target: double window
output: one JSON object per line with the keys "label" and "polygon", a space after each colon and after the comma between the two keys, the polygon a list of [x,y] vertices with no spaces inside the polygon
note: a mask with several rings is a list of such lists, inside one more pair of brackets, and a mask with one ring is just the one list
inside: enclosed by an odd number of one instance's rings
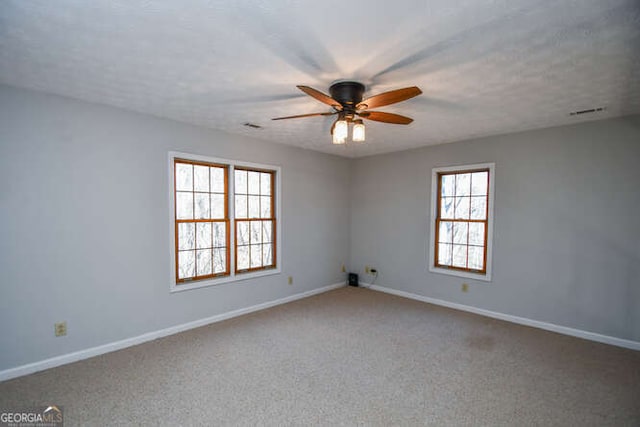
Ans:
{"label": "double window", "polygon": [[431,246],[432,250],[430,264],[431,271],[486,280],[491,280],[491,251],[493,187],[493,164],[484,164],[459,167],[433,169],[432,196]]}
{"label": "double window", "polygon": [[172,189],[174,278],[172,289],[177,290],[205,286],[237,279],[253,277],[277,272],[278,193],[279,171],[278,167],[235,162],[176,153],[170,153],[170,170]]}

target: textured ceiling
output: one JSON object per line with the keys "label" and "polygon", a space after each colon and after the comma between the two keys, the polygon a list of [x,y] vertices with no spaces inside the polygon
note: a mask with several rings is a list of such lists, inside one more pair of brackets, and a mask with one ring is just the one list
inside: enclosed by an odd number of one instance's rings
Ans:
{"label": "textured ceiling", "polygon": [[[446,0],[384,1],[324,1],[267,0],[241,1],[183,0],[163,1],[137,0],[3,0],[0,5],[0,82],[119,107],[262,139],[350,157],[394,151],[475,137],[631,114],[640,112],[640,2],[636,0],[535,1],[531,0],[457,1]],[[376,109],[410,116],[416,120],[407,126],[367,122],[367,142],[332,147],[329,130],[333,118],[319,117],[273,122],[271,117],[330,111],[328,107],[296,90],[296,84],[309,85],[326,93],[332,81],[345,78],[359,80],[367,86],[367,95],[417,84],[425,93],[414,100]],[[568,112],[604,106],[605,112],[581,116],[569,116]],[[242,125],[247,121],[264,127],[254,130]]]}

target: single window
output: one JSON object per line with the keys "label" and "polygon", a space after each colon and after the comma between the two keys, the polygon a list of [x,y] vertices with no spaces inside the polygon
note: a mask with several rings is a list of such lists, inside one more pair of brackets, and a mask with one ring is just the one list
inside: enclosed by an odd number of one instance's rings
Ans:
{"label": "single window", "polygon": [[180,283],[200,279],[229,275],[229,247],[228,182],[228,166],[180,159],[174,160],[175,215],[175,242],[176,282]]}
{"label": "single window", "polygon": [[492,219],[493,183],[493,164],[485,164],[451,168],[437,168],[433,170],[432,196],[431,250],[430,271],[440,272],[485,280],[490,280]]}
{"label": "single window", "polygon": [[235,222],[236,260],[235,269],[236,273],[240,273],[265,269],[274,268],[276,259],[274,255],[275,235],[274,172],[270,171],[242,168],[235,168]]}
{"label": "single window", "polygon": [[279,223],[278,213],[279,205],[279,168],[178,153],[170,153],[170,165],[172,205],[173,262],[175,267],[171,289],[175,291],[265,275],[278,273],[277,250]]}

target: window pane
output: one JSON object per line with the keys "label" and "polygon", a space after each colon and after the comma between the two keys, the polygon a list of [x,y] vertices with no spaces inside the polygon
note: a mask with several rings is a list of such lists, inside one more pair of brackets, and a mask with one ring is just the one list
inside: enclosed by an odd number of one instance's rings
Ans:
{"label": "window pane", "polygon": [[466,173],[464,174],[456,174],[456,196],[465,196],[470,195],[471,185],[471,173]]}
{"label": "window pane", "polygon": [[263,221],[262,224],[263,234],[262,241],[265,242],[272,242],[272,236],[273,226],[272,221]]}
{"label": "window pane", "polygon": [[193,193],[177,192],[176,195],[176,219],[193,219]]}
{"label": "window pane", "polygon": [[247,194],[247,171],[241,170],[235,170],[235,186],[234,190],[236,194]]}
{"label": "window pane", "polygon": [[195,211],[194,215],[196,219],[210,219],[210,208],[209,193],[195,193]]}
{"label": "window pane", "polygon": [[216,222],[214,225],[214,235],[213,233],[214,242],[213,240],[214,247],[222,247],[226,246],[226,223]]}
{"label": "window pane", "polygon": [[193,223],[178,223],[178,250],[195,249],[195,228]]}
{"label": "window pane", "polygon": [[441,175],[441,196],[455,196],[455,175]]}
{"label": "window pane", "polygon": [[467,244],[468,228],[468,223],[463,223],[457,222],[453,224],[453,243]]}
{"label": "window pane", "polygon": [[269,173],[261,173],[260,181],[261,187],[260,193],[263,195],[271,195],[271,176],[273,176]]}
{"label": "window pane", "polygon": [[249,171],[248,174],[248,192],[249,194],[258,195],[260,194],[260,174],[259,172]]}
{"label": "window pane", "polygon": [[488,176],[488,172],[476,172],[472,174],[472,182],[471,195],[486,195],[487,193]]}
{"label": "window pane", "polygon": [[205,249],[196,251],[197,275],[199,276],[208,275],[212,274],[212,249]]}
{"label": "window pane", "polygon": [[456,267],[461,267],[466,268],[467,254],[467,246],[463,245],[457,245],[453,244],[453,254],[452,265]]}
{"label": "window pane", "polygon": [[440,242],[451,243],[453,235],[453,223],[448,221],[441,221],[439,228],[438,241]]}
{"label": "window pane", "polygon": [[237,269],[240,270],[248,269],[249,267],[249,247],[247,246],[238,246],[237,249]]}
{"label": "window pane", "polygon": [[475,197],[471,197],[471,219],[486,219],[486,196],[477,196]]}
{"label": "window pane", "polygon": [[262,246],[263,258],[263,262],[265,266],[269,266],[273,263],[272,252],[272,245],[270,244],[263,244]]}
{"label": "window pane", "polygon": [[195,251],[180,251],[178,257],[178,276],[180,279],[187,278],[195,276]]}
{"label": "window pane", "polygon": [[444,197],[441,199],[440,216],[443,219],[453,219],[454,217],[454,200],[456,200],[452,197]]}
{"label": "window pane", "polygon": [[456,197],[455,200],[456,205],[455,208],[455,219],[469,219],[470,211],[469,213],[470,203],[470,197]]}
{"label": "window pane", "polygon": [[211,183],[211,187],[210,191],[213,192],[224,193],[224,179],[225,169],[218,167],[210,167]]}
{"label": "window pane", "polygon": [[260,216],[260,207],[259,205],[260,201],[260,197],[258,196],[249,196],[248,199],[248,212],[249,218],[259,218]]}
{"label": "window pane", "polygon": [[477,245],[484,246],[485,223],[469,223],[469,244],[473,245]]}
{"label": "window pane", "polygon": [[243,195],[236,195],[235,198],[235,217],[238,218],[246,218],[248,217],[247,212],[247,196]]}
{"label": "window pane", "polygon": [[248,245],[249,243],[249,222],[245,221],[241,221],[243,222],[238,222],[236,223],[237,227],[237,245]]}
{"label": "window pane", "polygon": [[478,270],[482,270],[483,266],[484,248],[475,246],[469,246],[468,251],[468,268]]}
{"label": "window pane", "polygon": [[452,263],[452,245],[448,244],[438,243],[438,263],[441,265],[445,265],[450,266]]}
{"label": "window pane", "polygon": [[251,259],[250,264],[251,268],[261,267],[262,265],[262,245],[259,244],[255,245],[251,244],[250,247],[251,254],[250,259]]}
{"label": "window pane", "polygon": [[225,219],[225,194],[211,194],[210,199],[211,197],[211,219]]}
{"label": "window pane", "polygon": [[194,165],[194,191],[209,192],[209,167],[205,166],[198,165]]}
{"label": "window pane", "polygon": [[176,187],[176,191],[193,191],[193,175],[192,171],[193,167],[189,164],[180,163],[176,163],[175,175]]}
{"label": "window pane", "polygon": [[226,248],[219,248],[213,250],[213,273],[217,274],[218,273],[222,273],[226,271]]}
{"label": "window pane", "polygon": [[212,247],[212,223],[196,223],[196,247],[199,249]]}
{"label": "window pane", "polygon": [[254,244],[263,242],[262,241],[262,221],[251,221],[250,230],[251,234],[250,239],[250,243]]}
{"label": "window pane", "polygon": [[271,200],[272,200],[270,196],[262,196],[260,201],[261,209],[261,215],[259,215],[263,218],[270,218],[271,216]]}

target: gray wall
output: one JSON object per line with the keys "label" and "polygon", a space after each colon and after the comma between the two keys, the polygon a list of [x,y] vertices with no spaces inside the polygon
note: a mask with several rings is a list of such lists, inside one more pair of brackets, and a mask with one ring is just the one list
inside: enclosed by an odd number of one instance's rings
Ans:
{"label": "gray wall", "polygon": [[[339,264],[348,261],[352,271],[362,270],[366,263],[380,269],[378,284],[431,297],[632,340],[640,340],[640,190],[640,117],[604,121],[437,146],[351,161],[305,150],[250,139],[121,110],[23,90],[0,86],[0,277],[0,370],[100,345],[321,287],[343,280]],[[172,150],[282,166],[283,274],[177,293],[169,294],[169,215],[167,179],[167,152]],[[431,167],[481,162],[496,162],[496,189],[493,282],[470,281],[470,293],[460,292],[461,279],[427,272]],[[67,320],[68,337],[54,338],[53,323]],[[294,276],[294,286],[285,283],[288,275]]]}
{"label": "gray wall", "polygon": [[[351,197],[351,269],[362,272],[366,264],[376,267],[380,272],[376,284],[420,295],[631,340],[640,340],[640,116],[630,117],[493,137],[359,159],[353,162]],[[431,171],[433,167],[476,163],[495,162],[495,220],[492,282],[475,281],[428,272]],[[462,282],[470,283],[469,293],[461,293]]]}
{"label": "gray wall", "polygon": [[[295,294],[342,281],[341,264],[349,259],[348,160],[305,150],[250,139],[111,108],[38,93],[0,86],[0,282],[0,370],[111,342]],[[282,166],[282,274],[205,288],[170,294],[169,252],[168,153],[172,150]],[[53,323],[64,320],[68,321],[68,337],[54,338]],[[286,284],[288,275],[294,276],[294,286]]]}

